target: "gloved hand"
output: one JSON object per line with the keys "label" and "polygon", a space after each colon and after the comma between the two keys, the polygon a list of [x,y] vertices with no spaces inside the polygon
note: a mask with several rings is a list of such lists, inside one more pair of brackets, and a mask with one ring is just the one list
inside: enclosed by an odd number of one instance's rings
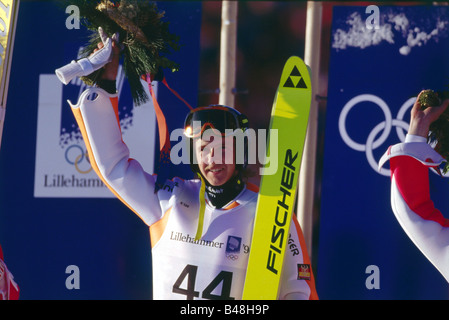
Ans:
{"label": "gloved hand", "polygon": [[77,61],[73,61],[69,64],[54,71],[62,83],[67,84],[74,78],[77,77],[86,76],[97,70],[101,68],[105,65],[112,60],[112,41],[118,41],[118,33],[114,34],[110,39],[100,26],[98,31],[101,39],[103,43],[103,47],[88,57],[81,59]]}

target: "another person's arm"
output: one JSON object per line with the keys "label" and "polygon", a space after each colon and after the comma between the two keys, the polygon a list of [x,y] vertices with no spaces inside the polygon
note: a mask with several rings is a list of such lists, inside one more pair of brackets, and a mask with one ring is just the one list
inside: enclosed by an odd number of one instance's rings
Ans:
{"label": "another person's arm", "polygon": [[402,228],[413,242],[441,273],[449,283],[449,222],[435,206],[430,196],[429,179],[429,168],[436,168],[445,160],[426,143],[430,124],[437,119],[444,112],[449,102],[445,101],[441,106],[428,108],[423,111],[417,100],[411,112],[411,121],[406,141],[390,147],[381,160],[380,167],[388,160],[390,161],[391,179],[391,207]]}

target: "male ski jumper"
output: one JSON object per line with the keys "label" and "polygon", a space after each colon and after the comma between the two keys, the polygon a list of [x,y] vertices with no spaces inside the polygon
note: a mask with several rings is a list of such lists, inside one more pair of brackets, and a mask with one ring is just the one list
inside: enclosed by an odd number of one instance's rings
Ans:
{"label": "male ski jumper", "polygon": [[386,161],[390,160],[391,180],[391,203],[393,211],[402,228],[414,243],[434,266],[438,269],[449,283],[449,222],[434,205],[430,197],[428,172],[429,168],[436,169],[444,160],[427,142],[425,137],[408,134],[404,143],[400,143],[390,147],[379,162],[379,168],[383,166]]}
{"label": "male ski jumper", "polygon": [[[257,200],[257,191],[253,186],[240,184],[239,192],[229,197],[233,201],[215,206],[213,196],[200,180],[184,180],[177,178],[167,182],[160,188],[155,188],[157,176],[148,174],[136,160],[130,158],[130,153],[122,138],[118,115],[118,95],[108,86],[107,91],[100,88],[91,88],[82,93],[76,106],[70,103],[88,151],[92,167],[110,190],[149,226],[152,249],[153,275],[153,299],[242,299],[242,295],[250,247]],[[300,227],[296,220],[290,229],[289,251],[285,259],[280,295],[280,299],[309,299],[316,298],[313,274]],[[63,83],[67,83],[75,77],[85,75],[106,65],[112,58],[112,40],[100,29],[100,34],[104,47],[88,57],[56,70],[56,73]],[[215,120],[227,126],[224,117]],[[230,121],[234,119],[233,112],[229,109]],[[216,108],[226,112],[226,108]],[[203,114],[209,114],[207,109]]]}
{"label": "male ski jumper", "polygon": [[[129,158],[129,151],[122,139],[117,110],[117,94],[112,95],[99,88],[87,89],[81,96],[77,104],[71,106],[89,152],[91,165],[110,190],[149,226],[151,239],[153,267],[153,299],[241,299],[251,241],[252,231],[257,199],[257,189],[247,184],[233,201],[221,209],[214,208],[207,200],[204,217],[202,237],[198,240],[194,240],[198,224],[200,180],[184,180],[176,178],[168,182],[155,194],[155,185],[156,177],[145,172],[137,161]],[[279,298],[310,299],[316,298],[315,286],[309,258],[298,222],[294,219],[290,231],[289,248],[284,265],[283,276]]]}

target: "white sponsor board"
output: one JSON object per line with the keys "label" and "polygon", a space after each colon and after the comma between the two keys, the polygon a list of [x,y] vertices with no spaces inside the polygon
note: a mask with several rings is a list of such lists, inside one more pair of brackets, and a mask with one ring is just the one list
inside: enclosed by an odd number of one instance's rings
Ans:
{"label": "white sponsor board", "polygon": [[[61,118],[67,114],[63,112],[63,108],[70,108],[63,94],[63,85],[54,74],[41,74],[39,80],[39,89],[35,164],[34,197],[100,198],[113,198],[114,196],[102,182],[91,168],[84,143],[77,127],[75,126],[69,130],[61,127]],[[156,119],[151,99],[146,103],[134,108],[124,116],[119,113],[123,139],[130,149],[131,157],[138,160],[147,172],[154,173],[154,158],[156,127]],[[67,85],[79,85],[81,94],[83,88],[79,80]],[[118,85],[120,97],[122,85]],[[157,83],[155,83],[155,92],[157,95]],[[70,101],[74,104],[78,101]]]}

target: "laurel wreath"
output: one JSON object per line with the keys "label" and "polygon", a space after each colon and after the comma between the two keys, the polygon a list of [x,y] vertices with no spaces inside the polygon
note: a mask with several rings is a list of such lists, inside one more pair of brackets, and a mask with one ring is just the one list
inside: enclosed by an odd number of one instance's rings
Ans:
{"label": "laurel wreath", "polygon": [[[163,69],[169,69],[173,71],[179,70],[179,65],[165,56],[179,49],[179,37],[169,32],[169,23],[163,20],[165,12],[159,11],[156,4],[150,1],[128,0],[115,1],[109,0],[69,0],[70,4],[78,6],[80,13],[80,21],[88,30],[92,31],[88,43],[81,52],[81,57],[88,57],[101,41],[98,31],[99,26],[110,36],[118,32],[122,50],[120,54],[123,59],[123,70],[131,88],[131,94],[134,102],[139,105],[145,102],[149,99],[141,80],[143,76],[150,74],[154,77],[160,77]],[[91,86],[95,84],[100,76],[102,68],[88,76],[82,77],[83,82]]]}

